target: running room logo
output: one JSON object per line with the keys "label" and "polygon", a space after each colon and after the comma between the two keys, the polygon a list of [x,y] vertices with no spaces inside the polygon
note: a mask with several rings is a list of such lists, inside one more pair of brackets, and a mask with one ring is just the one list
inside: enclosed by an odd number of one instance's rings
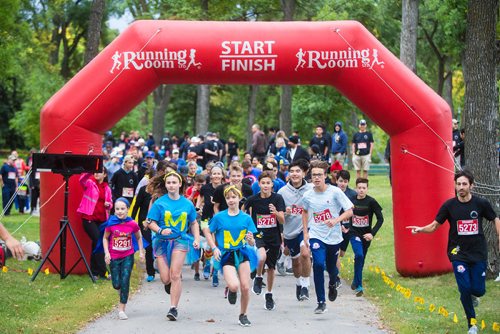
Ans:
{"label": "running room logo", "polygon": [[371,49],[353,50],[351,47],[346,50],[332,50],[328,51],[308,50],[303,50],[301,47],[296,54],[297,60],[295,71],[306,68],[309,69],[317,69],[352,68],[365,68],[372,69],[377,66],[383,69],[385,62],[378,59],[378,49]]}
{"label": "running room logo", "polygon": [[139,51],[141,52],[125,51],[122,52],[116,51],[111,58],[113,60],[113,64],[110,70],[112,74],[117,71],[133,69],[137,70],[150,69],[182,69],[189,70],[192,66],[200,70],[202,63],[196,61],[196,49],[186,49],[174,51],[166,49],[159,51]]}
{"label": "running room logo", "polygon": [[223,41],[221,44],[222,50],[220,55],[222,71],[245,72],[275,71],[276,66],[276,60],[278,56],[272,52],[275,41],[263,41]]}

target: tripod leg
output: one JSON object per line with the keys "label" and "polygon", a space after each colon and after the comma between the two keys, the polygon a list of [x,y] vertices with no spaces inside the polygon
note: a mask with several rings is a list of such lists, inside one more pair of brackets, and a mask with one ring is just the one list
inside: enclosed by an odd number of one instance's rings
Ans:
{"label": "tripod leg", "polygon": [[32,278],[31,277],[31,282],[33,282],[34,281],[41,270],[43,266],[48,259],[56,244],[65,230],[67,226],[67,222],[65,222],[61,227],[56,237],[49,248],[40,265],[35,272]]}
{"label": "tripod leg", "polygon": [[77,247],[81,257],[82,258],[86,268],[89,275],[94,284],[96,282],[93,275],[92,274],[90,267],[85,257],[77,238],[72,228],[70,223],[68,221],[67,225],[69,228],[70,232]]}

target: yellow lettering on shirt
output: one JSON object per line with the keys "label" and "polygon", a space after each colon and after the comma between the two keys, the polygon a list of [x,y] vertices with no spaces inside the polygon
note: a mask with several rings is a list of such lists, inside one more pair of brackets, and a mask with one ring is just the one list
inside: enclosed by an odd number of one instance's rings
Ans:
{"label": "yellow lettering on shirt", "polygon": [[246,229],[241,231],[237,239],[238,240],[234,240],[230,231],[225,230],[224,233],[224,249],[230,249],[231,245],[235,247],[240,244],[245,237],[247,231]]}
{"label": "yellow lettering on shirt", "polygon": [[175,222],[172,217],[172,213],[169,211],[165,211],[164,219],[166,228],[175,227],[180,224],[181,224],[180,229],[181,232],[184,232],[186,229],[187,214],[186,212],[182,212]]}

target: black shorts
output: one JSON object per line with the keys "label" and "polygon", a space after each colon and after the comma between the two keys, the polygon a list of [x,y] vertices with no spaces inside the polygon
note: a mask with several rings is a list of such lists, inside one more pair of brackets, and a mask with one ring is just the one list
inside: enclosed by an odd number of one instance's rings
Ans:
{"label": "black shorts", "polygon": [[269,269],[275,269],[277,261],[280,255],[280,245],[274,245],[266,243],[262,238],[257,238],[256,241],[256,245],[257,249],[262,248],[264,248],[266,252],[266,260],[265,264],[267,265]]}
{"label": "black shorts", "polygon": [[221,267],[228,265],[235,267],[237,267],[236,264],[236,258],[238,258],[238,263],[240,264],[244,262],[249,261],[249,258],[244,254],[238,250],[234,250],[236,251],[230,251],[223,256],[220,263]]}

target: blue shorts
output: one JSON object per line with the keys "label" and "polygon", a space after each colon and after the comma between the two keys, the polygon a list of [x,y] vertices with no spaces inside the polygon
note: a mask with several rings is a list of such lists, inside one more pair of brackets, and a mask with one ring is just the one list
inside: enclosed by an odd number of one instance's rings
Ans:
{"label": "blue shorts", "polygon": [[284,239],[284,245],[289,249],[291,257],[296,258],[301,255],[300,254],[300,248],[303,241],[303,232],[302,232],[293,239]]}
{"label": "blue shorts", "polygon": [[172,251],[182,251],[187,252],[189,248],[188,242],[189,241],[180,239],[172,240],[156,238],[153,241],[153,253],[155,257],[166,256],[167,256],[168,250],[167,252],[168,243],[170,242],[174,242],[173,246]]}

